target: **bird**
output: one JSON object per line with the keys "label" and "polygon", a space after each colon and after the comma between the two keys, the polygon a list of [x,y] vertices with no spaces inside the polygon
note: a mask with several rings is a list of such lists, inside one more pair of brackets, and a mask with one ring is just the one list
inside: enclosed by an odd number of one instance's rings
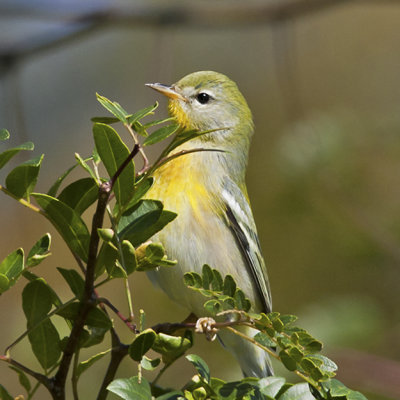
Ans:
{"label": "bird", "polygon": [[[216,269],[224,276],[230,274],[252,303],[252,311],[270,313],[272,306],[270,286],[245,183],[245,177],[250,143],[254,130],[252,114],[236,83],[223,74],[212,71],[198,71],[187,75],[173,85],[151,83],[145,85],[168,97],[168,111],[183,130],[213,131],[197,137],[176,148],[174,152],[199,148],[205,151],[186,154],[173,159],[154,172],[154,185],[145,197],[161,200],[166,209],[176,212],[179,216],[151,239],[162,243],[168,257],[178,260],[176,266],[147,272],[150,280],[159,287],[173,300],[197,316],[205,316],[203,305],[207,299],[184,285],[183,276],[186,272],[193,271],[201,274],[202,265],[207,264]],[[269,358],[265,351],[231,332],[221,329],[218,333],[219,340],[236,358],[244,376],[263,378],[273,374]],[[249,327],[240,327],[241,331],[252,337],[258,332]]]}

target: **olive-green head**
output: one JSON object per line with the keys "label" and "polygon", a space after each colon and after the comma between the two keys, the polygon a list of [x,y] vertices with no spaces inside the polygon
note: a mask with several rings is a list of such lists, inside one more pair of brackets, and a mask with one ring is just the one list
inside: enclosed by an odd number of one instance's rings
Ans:
{"label": "olive-green head", "polygon": [[244,141],[248,142],[253,131],[252,116],[246,101],[235,83],[223,74],[211,71],[200,71],[189,74],[171,86],[158,83],[146,85],[169,97],[169,112],[181,126],[190,129],[197,129],[201,131],[217,129],[221,130],[206,136],[203,140],[210,140],[216,143],[231,143]]}

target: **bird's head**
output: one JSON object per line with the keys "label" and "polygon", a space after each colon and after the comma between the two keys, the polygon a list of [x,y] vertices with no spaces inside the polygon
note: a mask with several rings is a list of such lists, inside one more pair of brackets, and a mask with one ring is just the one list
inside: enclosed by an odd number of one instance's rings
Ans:
{"label": "bird's head", "polygon": [[217,143],[225,142],[232,142],[236,135],[248,141],[253,131],[252,116],[246,101],[235,83],[223,74],[211,71],[199,71],[186,76],[173,85],[167,85],[156,83],[146,85],[169,97],[169,112],[177,121],[179,125],[187,129],[196,129],[201,131],[219,129],[204,140],[211,140]]}

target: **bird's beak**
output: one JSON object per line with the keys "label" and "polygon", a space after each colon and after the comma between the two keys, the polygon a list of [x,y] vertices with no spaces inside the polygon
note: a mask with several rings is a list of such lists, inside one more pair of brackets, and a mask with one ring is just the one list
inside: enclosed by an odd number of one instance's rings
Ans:
{"label": "bird's beak", "polygon": [[149,87],[172,99],[176,99],[180,100],[187,101],[186,98],[176,91],[175,87],[174,86],[170,86],[159,83],[148,83],[144,85],[148,87]]}

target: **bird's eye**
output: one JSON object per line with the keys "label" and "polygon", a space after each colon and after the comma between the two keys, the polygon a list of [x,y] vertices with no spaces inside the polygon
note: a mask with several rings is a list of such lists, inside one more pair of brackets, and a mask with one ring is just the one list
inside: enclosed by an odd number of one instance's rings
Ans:
{"label": "bird's eye", "polygon": [[196,98],[197,100],[200,104],[205,104],[209,102],[211,98],[212,97],[208,94],[204,92],[200,92],[202,93],[197,94]]}

